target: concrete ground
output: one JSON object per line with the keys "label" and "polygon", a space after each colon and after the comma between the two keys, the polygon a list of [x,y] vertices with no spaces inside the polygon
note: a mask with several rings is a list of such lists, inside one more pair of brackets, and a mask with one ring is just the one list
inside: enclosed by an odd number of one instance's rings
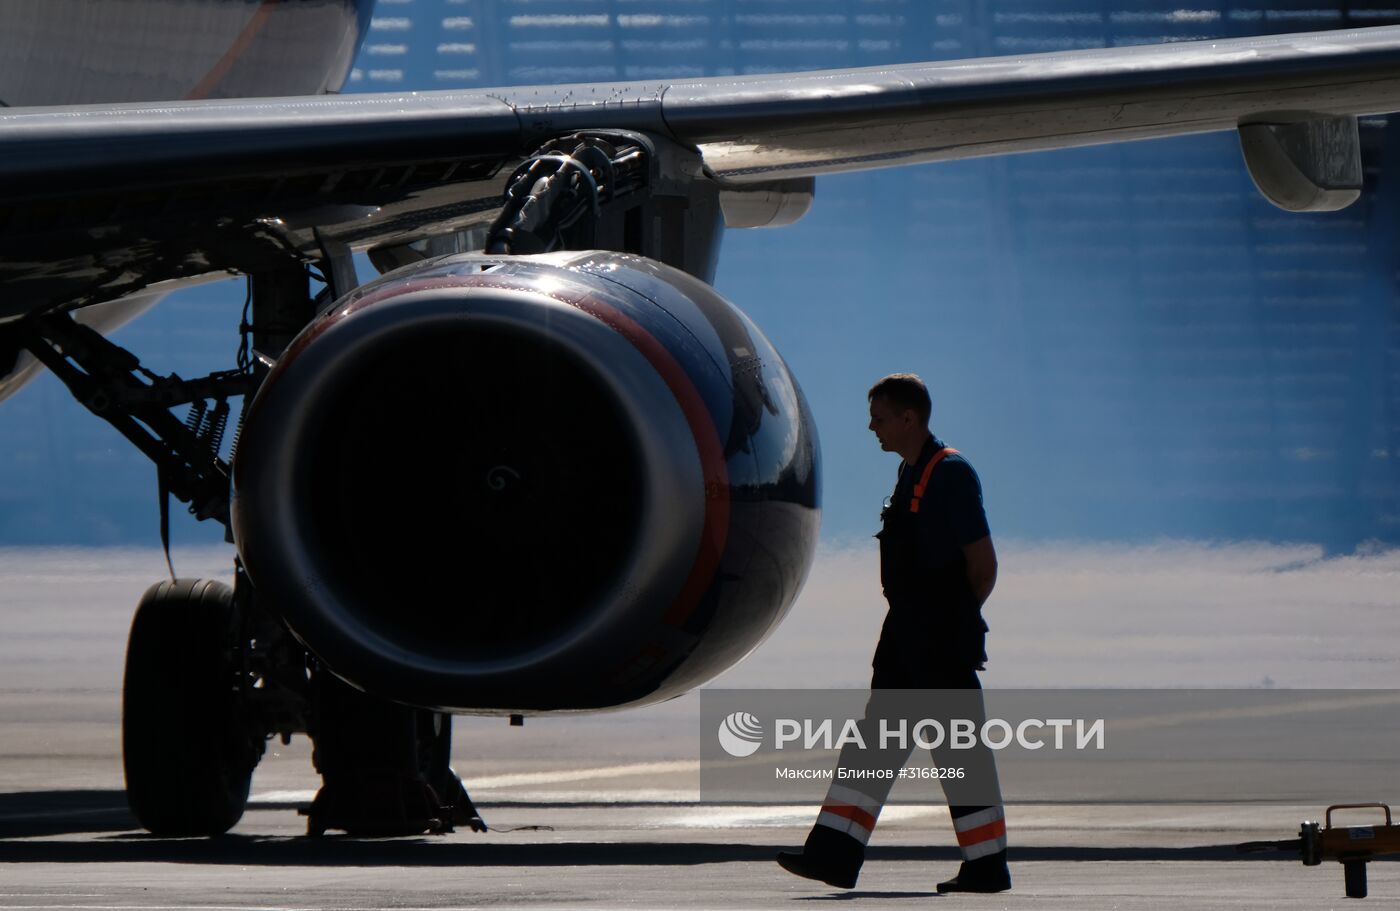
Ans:
{"label": "concrete ground", "polygon": [[[811,808],[705,806],[683,801],[629,800],[628,791],[604,789],[551,798],[547,790],[477,789],[491,833],[393,839],[306,838],[293,808],[304,795],[260,789],[252,807],[231,835],[220,839],[160,840],[136,831],[117,788],[83,788],[84,776],[63,775],[57,788],[0,795],[0,907],[17,908],[111,909],[124,908],[281,909],[390,908],[801,908],[820,901],[886,908],[929,907],[1108,909],[1335,907],[1345,902],[1339,865],[1306,868],[1297,859],[1240,857],[1232,847],[1238,842],[1287,836],[1305,811],[1282,807],[1198,806],[1011,806],[1013,892],[992,896],[937,895],[932,885],[957,867],[945,811],[904,806],[882,822],[856,890],[836,890],[787,875],[771,861],[775,851],[802,843]],[[1400,866],[1379,861],[1370,865],[1371,903],[1389,906],[1400,897]]]}
{"label": "concrete ground", "polygon": [[[1309,869],[1290,856],[1236,854],[1240,841],[1290,838],[1319,806],[1152,804],[1025,804],[1008,808],[1015,890],[996,896],[937,896],[932,885],[957,867],[945,808],[893,805],[882,818],[857,890],[840,891],[789,876],[772,862],[774,852],[800,844],[815,811],[811,806],[718,806],[698,800],[696,700],[693,696],[651,709],[592,718],[530,719],[524,728],[508,728],[503,719],[458,719],[455,762],[493,831],[386,840],[308,839],[296,811],[317,787],[305,738],[272,746],[255,776],[251,808],[229,837],[166,841],[142,835],[124,807],[119,738],[121,654],[130,607],[152,574],[150,552],[92,560],[79,554],[40,567],[11,554],[0,566],[5,588],[5,635],[0,640],[0,907],[73,909],[162,908],[238,909],[439,908],[805,908],[827,902],[888,909],[926,907],[1109,909],[1326,908],[1347,904],[1337,863]],[[1400,898],[1400,864],[1370,864],[1371,905],[1391,906]],[[201,570],[199,558],[186,558],[181,571]]]}

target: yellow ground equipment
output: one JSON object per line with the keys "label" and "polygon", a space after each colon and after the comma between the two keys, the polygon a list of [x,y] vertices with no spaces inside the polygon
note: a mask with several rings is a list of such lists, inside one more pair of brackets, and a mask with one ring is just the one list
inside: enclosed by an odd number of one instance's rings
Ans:
{"label": "yellow ground equipment", "polygon": [[[1298,839],[1266,842],[1249,842],[1238,846],[1239,852],[1298,851],[1305,865],[1319,865],[1325,860],[1337,860],[1343,864],[1346,897],[1363,898],[1368,895],[1366,865],[1372,859],[1386,855],[1400,855],[1400,827],[1392,823],[1391,808],[1385,803],[1335,804],[1327,808],[1324,826],[1310,820],[1302,823]],[[1384,825],[1371,825],[1332,826],[1333,811],[1377,809],[1384,811]]]}

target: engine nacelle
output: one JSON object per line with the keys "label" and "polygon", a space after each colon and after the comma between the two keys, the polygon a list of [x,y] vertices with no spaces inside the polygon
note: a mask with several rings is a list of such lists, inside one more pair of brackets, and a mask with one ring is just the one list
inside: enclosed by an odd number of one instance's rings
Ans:
{"label": "engine nacelle", "polygon": [[298,336],[268,376],[249,411],[234,464],[233,526],[239,553],[258,593],[333,672],[369,691],[415,705],[462,712],[579,710],[649,703],[678,695],[727,668],[754,648],[787,612],[810,568],[819,522],[819,451],[808,407],[785,364],[756,327],[705,283],[654,261],[622,254],[591,252],[522,257],[455,255],[391,273],[345,297]]}

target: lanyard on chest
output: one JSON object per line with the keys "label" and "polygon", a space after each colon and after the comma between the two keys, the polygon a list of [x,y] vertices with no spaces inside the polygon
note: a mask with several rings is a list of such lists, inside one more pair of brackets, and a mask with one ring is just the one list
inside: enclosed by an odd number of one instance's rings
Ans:
{"label": "lanyard on chest", "polygon": [[914,486],[909,506],[909,512],[918,513],[920,509],[920,501],[924,494],[932,472],[934,468],[942,459],[951,454],[957,454],[958,450],[948,447],[944,447],[934,454],[925,466],[918,481]]}

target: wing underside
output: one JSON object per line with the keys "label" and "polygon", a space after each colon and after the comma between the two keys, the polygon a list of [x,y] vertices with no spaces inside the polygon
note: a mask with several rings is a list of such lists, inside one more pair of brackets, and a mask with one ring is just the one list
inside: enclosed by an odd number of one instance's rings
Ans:
{"label": "wing underside", "polygon": [[787,75],[711,78],[684,82],[575,85],[488,90],[0,110],[0,278],[12,292],[0,306],[0,320],[40,307],[96,303],[162,280],[243,267],[244,261],[312,229],[356,248],[405,242],[488,220],[497,207],[504,174],[542,141],[574,130],[606,128],[648,132],[699,148],[709,175],[732,186],[852,170],[1221,130],[1254,123],[1321,123],[1400,109],[1400,26],[1360,30],[1132,47]]}

